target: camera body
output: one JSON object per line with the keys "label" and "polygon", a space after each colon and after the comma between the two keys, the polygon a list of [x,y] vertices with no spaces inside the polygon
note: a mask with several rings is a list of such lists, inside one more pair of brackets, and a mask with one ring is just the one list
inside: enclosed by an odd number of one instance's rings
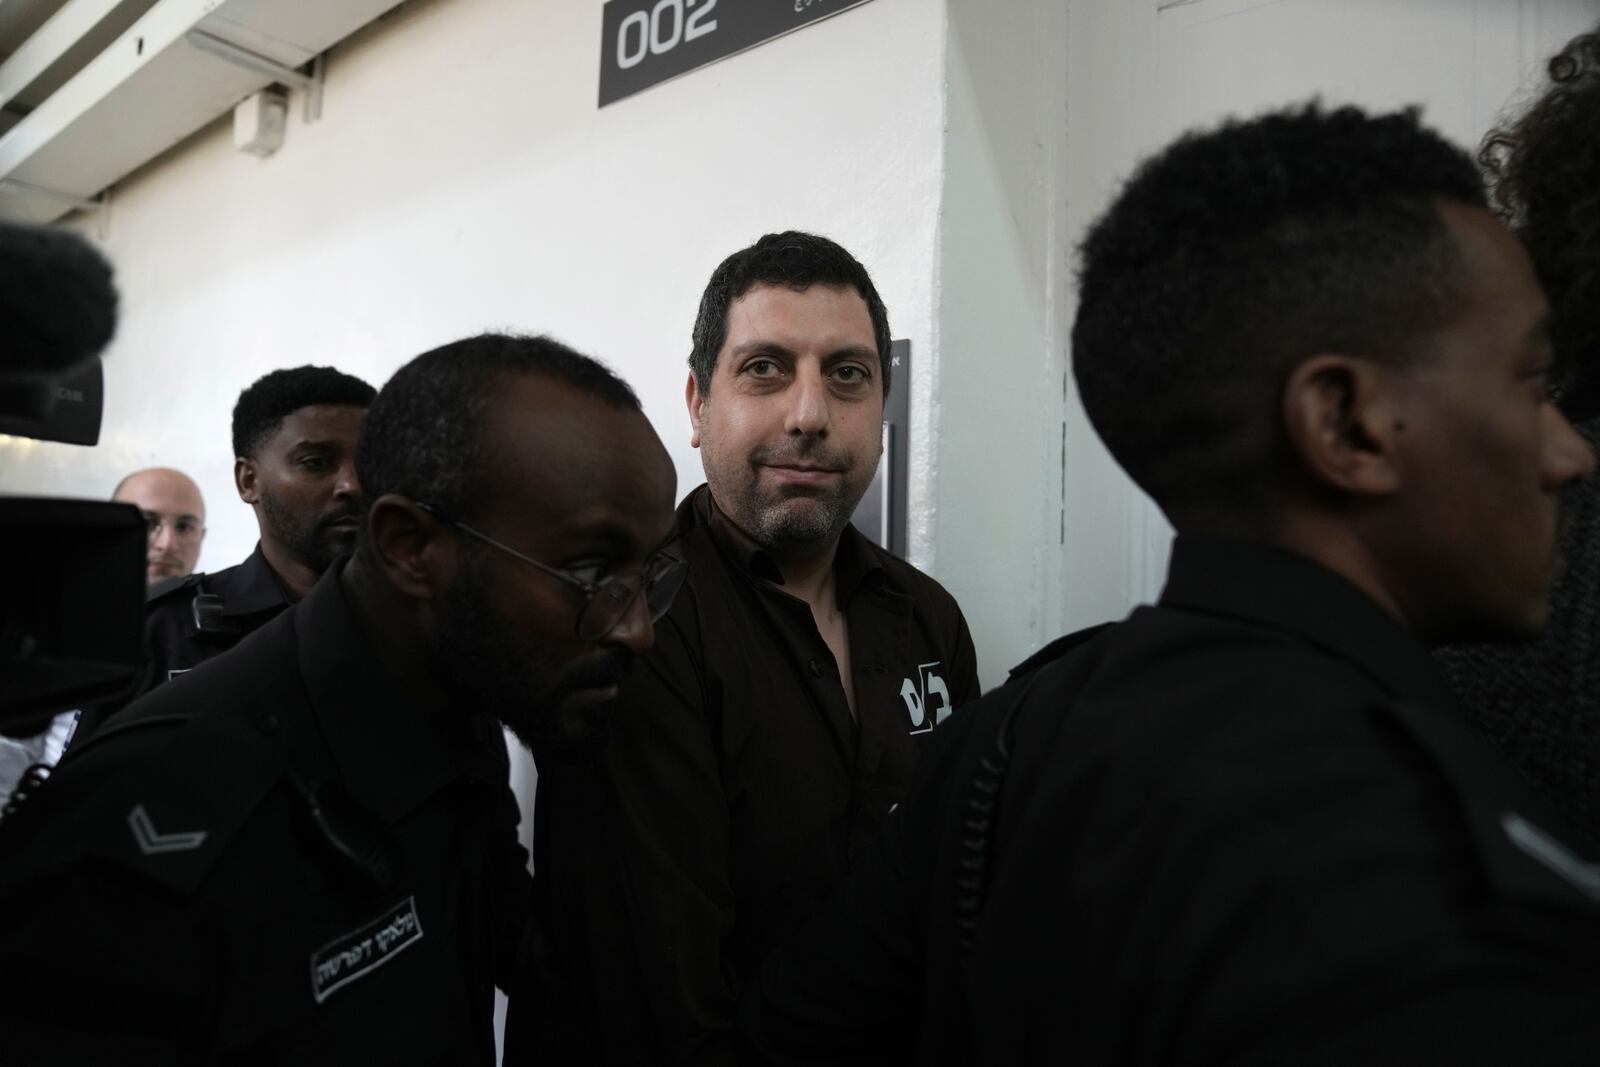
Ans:
{"label": "camera body", "polygon": [[0,614],[0,733],[27,737],[44,730],[55,713],[121,695],[131,689],[141,668],[146,528],[142,515],[132,505],[69,499],[0,498],[0,557],[18,564],[9,576]]}
{"label": "camera body", "polygon": [[[122,695],[133,687],[141,670],[147,528],[138,510],[130,505],[71,499],[0,497],[0,558],[11,564],[0,599],[0,735],[28,736],[42,732],[56,713]],[[109,264],[82,238],[61,229],[0,225],[0,434],[89,446],[98,442],[103,410],[103,375],[98,355],[114,331],[117,300]]]}

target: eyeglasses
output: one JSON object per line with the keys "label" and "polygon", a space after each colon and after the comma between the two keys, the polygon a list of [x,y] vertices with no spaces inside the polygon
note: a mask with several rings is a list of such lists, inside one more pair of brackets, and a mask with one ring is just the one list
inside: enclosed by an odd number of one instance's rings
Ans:
{"label": "eyeglasses", "polygon": [[[170,526],[174,539],[180,542],[188,542],[197,539],[203,531],[203,525],[198,521],[190,517],[180,517],[172,522]],[[147,530],[147,541],[157,540],[168,527],[167,520],[154,512],[144,512],[143,515]]]}
{"label": "eyeglasses", "polygon": [[668,610],[687,577],[689,566],[688,562],[657,554],[638,574],[611,576],[597,583],[586,580],[566,570],[554,567],[523,554],[465,523],[453,518],[432,505],[418,501],[420,508],[461,532],[524,563],[583,591],[585,603],[576,620],[576,635],[580,640],[593,641],[608,635],[625,616],[642,591],[645,597],[650,622],[654,623]]}

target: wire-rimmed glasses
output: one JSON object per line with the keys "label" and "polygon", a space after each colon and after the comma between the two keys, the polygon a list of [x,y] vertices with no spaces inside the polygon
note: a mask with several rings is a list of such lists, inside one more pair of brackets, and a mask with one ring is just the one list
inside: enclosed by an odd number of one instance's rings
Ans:
{"label": "wire-rimmed glasses", "polygon": [[533,559],[427,503],[417,501],[420,508],[459,531],[548,575],[582,590],[587,597],[576,621],[576,633],[579,640],[594,641],[608,635],[626,615],[637,597],[643,592],[651,624],[666,613],[690,571],[687,561],[657,554],[638,573],[613,575],[599,582],[588,581],[568,571]]}

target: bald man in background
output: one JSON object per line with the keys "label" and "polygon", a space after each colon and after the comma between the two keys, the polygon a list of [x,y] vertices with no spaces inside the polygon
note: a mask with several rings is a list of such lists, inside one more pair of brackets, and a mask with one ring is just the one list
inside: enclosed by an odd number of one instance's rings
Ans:
{"label": "bald man in background", "polygon": [[205,532],[205,504],[198,485],[186,474],[174,469],[157,467],[132,472],[119,483],[112,496],[113,502],[129,503],[139,508],[147,523],[147,585],[151,587],[169,579],[189,575],[195,570]]}

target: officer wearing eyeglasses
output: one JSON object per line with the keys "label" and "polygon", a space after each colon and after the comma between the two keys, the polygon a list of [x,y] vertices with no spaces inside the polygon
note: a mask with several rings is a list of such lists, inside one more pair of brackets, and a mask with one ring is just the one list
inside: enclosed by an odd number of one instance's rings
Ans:
{"label": "officer wearing eyeglasses", "polygon": [[[0,975],[21,976],[0,999],[7,1063],[494,1063],[493,986],[536,1019],[549,987],[506,768],[500,726],[510,727],[541,765],[592,760],[620,679],[653,641],[654,622],[681,583],[686,565],[666,552],[674,535],[675,470],[630,388],[600,365],[549,339],[485,334],[426,353],[399,370],[370,406],[356,463],[370,501],[356,554],[338,561],[308,595],[235,649],[148,695],[65,760],[47,785],[0,823],[0,913],[27,920],[0,924]],[[508,1037],[508,1063],[523,1054]]]}

